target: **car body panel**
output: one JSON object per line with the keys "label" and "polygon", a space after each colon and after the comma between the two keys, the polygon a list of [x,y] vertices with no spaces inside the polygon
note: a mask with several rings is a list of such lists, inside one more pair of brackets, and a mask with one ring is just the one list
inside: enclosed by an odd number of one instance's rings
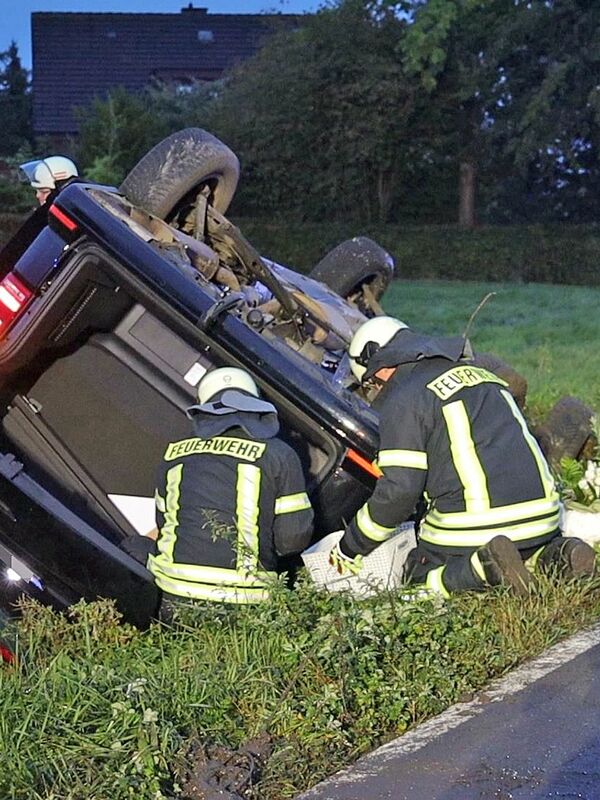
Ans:
{"label": "car body panel", "polygon": [[[168,440],[188,430],[185,409],[194,402],[196,384],[207,368],[228,364],[248,369],[265,395],[279,407],[283,433],[298,450],[308,475],[308,490],[315,510],[317,539],[345,524],[368,497],[375,482],[374,473],[361,468],[347,454],[354,451],[367,463],[376,456],[378,417],[361,396],[348,390],[352,378],[342,349],[363,316],[324,286],[266,259],[255,274],[267,280],[272,297],[261,307],[277,309],[258,330],[250,323],[248,299],[261,291],[233,292],[230,286],[217,286],[185,259],[186,249],[162,250],[159,243],[109,209],[115,195],[118,209],[130,207],[113,190],[78,182],[67,186],[46,211],[47,229],[40,225],[40,211],[36,212],[37,237],[31,225],[0,254],[3,275],[13,268],[36,294],[14,325],[0,339],[0,544],[25,574],[25,591],[61,608],[81,598],[113,596],[127,619],[145,626],[157,607],[157,591],[146,569],[118,547],[122,538],[141,533],[126,508],[146,507],[153,494],[153,472]],[[208,271],[213,268],[210,246],[197,248]],[[285,319],[291,308],[298,319]]]}

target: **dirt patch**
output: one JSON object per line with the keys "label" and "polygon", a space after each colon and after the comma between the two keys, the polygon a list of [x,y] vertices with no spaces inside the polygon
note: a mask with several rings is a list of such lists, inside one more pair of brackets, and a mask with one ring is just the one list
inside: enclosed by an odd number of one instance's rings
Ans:
{"label": "dirt patch", "polygon": [[186,766],[180,779],[183,800],[247,800],[253,787],[258,782],[262,771],[272,751],[272,742],[268,734],[264,733],[235,750],[219,745],[206,745],[196,742],[191,745],[185,758]]}

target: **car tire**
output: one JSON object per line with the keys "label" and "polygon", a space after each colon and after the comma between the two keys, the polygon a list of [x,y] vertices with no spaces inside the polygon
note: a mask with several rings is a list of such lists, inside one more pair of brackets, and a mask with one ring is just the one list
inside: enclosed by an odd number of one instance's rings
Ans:
{"label": "car tire", "polygon": [[[381,312],[378,303],[394,276],[394,266],[393,259],[386,250],[369,238],[360,236],[343,242],[328,253],[324,257],[310,272],[309,277],[323,283],[342,297],[355,301],[359,308],[370,317]],[[364,293],[364,287],[368,287],[368,293]]]}
{"label": "car tire", "polygon": [[238,158],[230,148],[213,135],[200,128],[189,128],[174,133],[156,145],[140,160],[123,181],[119,190],[129,201],[168,222],[174,219],[184,207],[192,205],[203,184],[210,187],[209,201],[218,212],[225,213],[235,193],[239,177],[240,168]]}

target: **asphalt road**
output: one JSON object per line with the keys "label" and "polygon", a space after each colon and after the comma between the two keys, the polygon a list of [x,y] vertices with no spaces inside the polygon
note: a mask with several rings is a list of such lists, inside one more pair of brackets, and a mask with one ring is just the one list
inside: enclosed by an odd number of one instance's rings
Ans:
{"label": "asphalt road", "polygon": [[478,695],[472,702],[460,704],[359,761],[356,765],[301,796],[298,800],[547,800],[600,800],[600,625],[553,647],[541,657],[519,669]]}

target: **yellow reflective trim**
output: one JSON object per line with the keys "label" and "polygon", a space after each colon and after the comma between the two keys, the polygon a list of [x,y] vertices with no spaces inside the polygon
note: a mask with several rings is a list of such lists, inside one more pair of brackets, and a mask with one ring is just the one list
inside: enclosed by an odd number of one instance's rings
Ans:
{"label": "yellow reflective trim", "polygon": [[155,576],[157,587],[170,594],[189,599],[217,602],[226,602],[238,604],[248,604],[262,602],[269,598],[269,591],[265,588],[245,588],[220,585],[185,583],[172,580],[160,574]]}
{"label": "yellow reflective trim", "polygon": [[531,571],[532,571],[536,568],[538,560],[544,551],[547,545],[543,545],[538,548],[535,551],[525,562],[526,567]]}
{"label": "yellow reflective trim", "polygon": [[422,523],[419,534],[420,539],[429,543],[449,547],[478,547],[488,543],[492,537],[499,535],[504,535],[516,542],[524,541],[552,533],[558,526],[559,517],[558,513],[545,520],[526,523],[511,527],[507,526],[499,528],[455,531],[441,531],[428,527],[426,519]]}
{"label": "yellow reflective trim", "polygon": [[496,375],[481,367],[469,366],[459,366],[451,369],[440,375],[426,386],[441,400],[446,400],[462,389],[478,385],[482,383],[496,383],[507,387],[507,382],[503,380]]}
{"label": "yellow reflective trim", "polygon": [[436,509],[429,510],[426,517],[432,524],[450,528],[462,529],[484,525],[508,524],[522,520],[526,522],[533,518],[558,513],[559,507],[559,498],[557,493],[553,498],[544,498],[496,507],[480,513],[464,512],[441,512]]}
{"label": "yellow reflective trim", "polygon": [[311,508],[310,500],[305,492],[292,494],[278,497],[275,502],[275,515],[283,514],[306,510]]}
{"label": "yellow reflective trim", "polygon": [[192,455],[206,454],[230,456],[247,461],[253,462],[262,456],[266,448],[266,443],[240,438],[219,436],[206,439],[194,437],[169,444],[164,456],[165,462]]}
{"label": "yellow reflective trim", "polygon": [[238,571],[245,571],[251,574],[256,574],[258,570],[259,552],[259,529],[258,524],[261,475],[261,468],[248,464],[239,464],[237,468],[236,501],[236,523],[238,532],[236,565]]}
{"label": "yellow reflective trim", "polygon": [[426,578],[425,585],[428,590],[440,595],[447,599],[450,597],[450,593],[443,584],[443,574],[446,567],[444,565],[428,571]]}
{"label": "yellow reflective trim", "polygon": [[484,569],[478,554],[476,551],[471,554],[470,560],[471,566],[476,576],[480,578],[483,582],[487,582],[487,580]]}
{"label": "yellow reflective trim", "polygon": [[510,393],[505,390],[501,390],[501,393],[511,409],[514,416],[521,428],[525,439],[535,459],[539,472],[541,481],[544,488],[546,498],[551,498],[557,496],[554,482],[547,462],[540,448],[538,443],[529,430],[525,421],[514,399]]}
{"label": "yellow reflective trim", "polygon": [[356,522],[359,529],[366,537],[374,541],[382,542],[389,538],[395,529],[394,527],[389,528],[376,523],[372,518],[369,511],[367,502],[361,507],[356,516]]}
{"label": "yellow reflective trim", "polygon": [[463,487],[464,500],[467,512],[480,512],[489,509],[490,505],[486,476],[479,460],[471,434],[471,426],[463,401],[455,401],[442,408],[448,431],[453,462]]}
{"label": "yellow reflective trim", "polygon": [[157,547],[160,557],[169,562],[173,562],[173,553],[177,538],[178,515],[180,508],[180,489],[183,473],[183,465],[180,464],[167,471],[166,478],[166,489],[164,519],[164,523],[159,533],[157,543]]}
{"label": "yellow reflective trim", "polygon": [[156,488],[154,496],[155,504],[158,511],[164,514],[166,510],[166,505],[165,500],[160,494]]}
{"label": "yellow reflective trim", "polygon": [[382,469],[394,466],[427,470],[428,466],[427,457],[427,452],[403,449],[387,449],[379,451],[376,464]]}
{"label": "yellow reflective trim", "polygon": [[262,587],[271,580],[276,577],[276,573],[263,570],[252,573],[242,572],[229,568],[202,565],[184,564],[172,562],[168,563],[158,557],[151,557],[155,563],[156,573],[160,572],[165,578],[178,579],[183,581],[214,584],[221,584],[246,588],[258,588]]}

